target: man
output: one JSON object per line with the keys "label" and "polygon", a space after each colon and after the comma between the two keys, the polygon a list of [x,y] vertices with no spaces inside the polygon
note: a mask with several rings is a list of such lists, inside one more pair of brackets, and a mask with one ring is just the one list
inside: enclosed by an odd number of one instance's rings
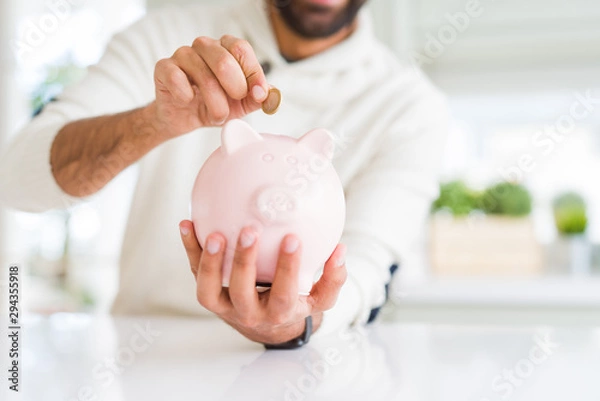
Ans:
{"label": "man", "polygon": [[[70,205],[97,192],[126,167],[138,162],[139,175],[124,241],[121,262],[120,287],[113,309],[115,313],[203,313],[197,301],[250,339],[267,344],[282,344],[306,334],[310,315],[314,330],[327,326],[326,330],[366,321],[385,300],[391,265],[398,264],[419,232],[437,188],[436,175],[445,136],[447,117],[444,99],[412,66],[400,64],[373,36],[367,16],[358,12],[366,0],[248,0],[231,7],[192,6],[155,11],[113,39],[100,63],[92,68],[83,82],[67,90],[18,136],[0,163],[1,196],[6,204],[33,212]],[[218,233],[212,234],[201,250],[188,219],[190,194],[195,175],[206,158],[219,144],[219,126],[233,118],[243,118],[260,132],[278,132],[297,137],[314,127],[328,128],[340,137],[334,163],[346,191],[347,219],[342,240],[324,267],[324,272],[308,297],[298,296],[295,290],[301,243],[291,234],[282,243],[276,278],[270,291],[259,294],[254,284],[257,233],[246,227],[239,235],[230,288],[220,288],[220,264],[226,239]],[[271,85],[279,88],[285,99],[280,111],[272,117],[258,111]],[[183,266],[186,262],[173,226],[177,221],[195,281],[185,275]]]}

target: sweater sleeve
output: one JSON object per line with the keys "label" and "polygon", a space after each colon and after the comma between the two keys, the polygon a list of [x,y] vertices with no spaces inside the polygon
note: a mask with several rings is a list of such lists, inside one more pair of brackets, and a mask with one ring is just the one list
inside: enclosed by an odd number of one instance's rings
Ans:
{"label": "sweater sleeve", "polygon": [[0,204],[9,207],[31,212],[39,212],[55,208],[66,208],[79,200],[68,195],[55,183],[50,164],[50,150],[56,135],[63,126],[72,121],[84,118],[115,113],[139,107],[151,100],[153,95],[153,67],[157,59],[147,45],[149,38],[147,33],[150,22],[146,18],[113,38],[104,55],[97,65],[90,67],[86,76],[81,82],[69,88],[54,101],[47,105],[41,114],[35,118],[17,134],[4,150],[0,159]]}
{"label": "sweater sleeve", "polygon": [[438,193],[438,174],[448,127],[448,112],[445,100],[436,90],[428,89],[411,104],[409,108],[395,118],[388,131],[384,133],[370,161],[350,183],[346,190],[347,217],[342,241],[347,247],[346,265],[349,277],[341,292],[336,306],[325,314],[322,327],[324,333],[350,325],[367,323],[372,310],[383,305],[386,299],[386,286],[391,280],[390,267],[394,264],[401,264],[403,257],[414,242],[420,239],[431,203]]}

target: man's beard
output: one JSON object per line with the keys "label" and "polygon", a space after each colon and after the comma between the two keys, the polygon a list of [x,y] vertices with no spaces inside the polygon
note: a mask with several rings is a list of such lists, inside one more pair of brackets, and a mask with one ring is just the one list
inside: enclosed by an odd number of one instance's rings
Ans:
{"label": "man's beard", "polygon": [[304,4],[295,0],[271,0],[278,9],[281,16],[287,26],[300,36],[309,39],[327,38],[331,36],[353,23],[360,9],[367,0],[350,0],[348,4],[341,10],[333,10],[329,7],[310,4]]}

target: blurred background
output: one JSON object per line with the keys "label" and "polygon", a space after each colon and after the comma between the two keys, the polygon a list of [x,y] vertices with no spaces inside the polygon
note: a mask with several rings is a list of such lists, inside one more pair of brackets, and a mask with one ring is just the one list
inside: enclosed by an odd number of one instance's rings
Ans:
{"label": "blurred background", "polygon": [[[393,297],[398,305],[499,305],[557,307],[600,307],[600,53],[600,3],[592,0],[501,0],[369,0],[376,33],[402,58],[414,61],[448,96],[454,117],[444,163],[440,198],[432,205],[431,216],[422,239],[412,244],[412,253],[407,255],[395,280]],[[115,292],[120,245],[136,173],[133,166],[91,201],[66,211],[53,211],[37,215],[0,209],[0,260],[2,265],[17,262],[25,269],[25,302],[31,311],[107,311]],[[142,16],[150,8],[184,1],[154,0],[3,0],[0,6],[0,140],[4,145],[13,134],[66,86],[74,83],[85,74],[86,67],[98,60],[110,36]]]}

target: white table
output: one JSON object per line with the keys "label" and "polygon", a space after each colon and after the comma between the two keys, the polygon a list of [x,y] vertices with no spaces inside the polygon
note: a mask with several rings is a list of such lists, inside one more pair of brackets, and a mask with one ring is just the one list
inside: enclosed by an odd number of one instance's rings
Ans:
{"label": "white table", "polygon": [[[364,332],[354,331],[313,339],[307,347],[294,351],[265,351],[259,346],[244,339],[226,325],[213,319],[93,317],[85,315],[59,314],[51,316],[29,316],[23,330],[24,370],[22,375],[23,399],[29,401],[120,400],[195,400],[317,400],[488,401],[505,400],[551,401],[555,400],[600,401],[600,328],[540,327],[430,324],[399,322],[379,323]],[[550,342],[542,349],[536,344],[541,341]],[[140,334],[148,324],[151,333]],[[502,377],[512,373],[512,379]]]}

